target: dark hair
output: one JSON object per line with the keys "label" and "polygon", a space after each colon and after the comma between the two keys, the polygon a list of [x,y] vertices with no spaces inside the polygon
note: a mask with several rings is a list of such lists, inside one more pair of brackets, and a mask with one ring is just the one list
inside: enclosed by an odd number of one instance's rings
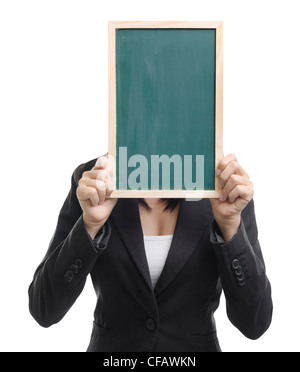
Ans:
{"label": "dark hair", "polygon": [[[180,201],[180,199],[178,198],[161,198],[160,200],[162,201],[165,206],[164,211],[168,211],[171,212],[176,208]],[[139,198],[138,201],[148,212],[149,210],[150,212],[151,208],[147,203],[144,198]]]}

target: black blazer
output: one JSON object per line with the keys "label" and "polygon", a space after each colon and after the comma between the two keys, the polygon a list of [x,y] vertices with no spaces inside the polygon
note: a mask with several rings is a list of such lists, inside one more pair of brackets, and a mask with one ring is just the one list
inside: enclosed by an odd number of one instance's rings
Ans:
{"label": "black blazer", "polygon": [[72,186],[60,213],[56,230],[44,259],[38,268],[29,289],[29,300],[30,312],[40,325],[47,327],[60,321],[72,306],[84,287],[87,276],[91,275],[97,298],[93,328],[88,351],[183,351],[220,351],[214,320],[214,312],[218,307],[222,288],[225,293],[229,320],[247,337],[255,340],[262,335],[270,325],[272,314],[271,288],[265,273],[265,267],[257,235],[253,200],[249,203],[242,213],[242,222],[238,233],[231,241],[225,242],[219,237],[220,233],[214,220],[209,200],[193,201],[182,200],[172,243],[166,264],[153,291],[145,252],[137,199],[119,199],[105,226],[105,232],[98,249],[87,233],[82,218],[82,212],[76,196],[76,188],[83,171],[92,169],[94,160],[78,167],[72,177]]}

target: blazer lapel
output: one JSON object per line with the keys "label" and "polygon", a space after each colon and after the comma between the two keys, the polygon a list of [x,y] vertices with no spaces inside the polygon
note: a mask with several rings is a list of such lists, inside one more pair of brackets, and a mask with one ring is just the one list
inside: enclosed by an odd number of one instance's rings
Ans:
{"label": "blazer lapel", "polygon": [[[182,199],[173,238],[168,256],[164,267],[160,277],[154,289],[154,293],[156,296],[165,289],[178,274],[184,266],[192,254],[199,242],[212,217],[212,213],[209,201],[206,199],[196,202],[190,202]],[[148,286],[152,289],[151,279],[145,251],[143,235],[140,218],[137,199],[125,199],[119,199],[110,217],[110,219],[120,234],[122,240],[137,267]]]}
{"label": "blazer lapel", "polygon": [[121,238],[129,253],[147,284],[152,290],[152,286],[150,274],[147,260],[144,245],[143,233],[141,225],[138,204],[138,199],[119,199],[110,217],[110,219],[114,224],[117,230],[119,231]]}
{"label": "blazer lapel", "polygon": [[199,242],[212,217],[210,203],[206,198],[196,202],[192,201],[186,201],[183,199],[180,206],[178,218],[174,233],[174,234],[170,249],[164,268],[158,281],[154,289],[154,293],[156,296],[165,289],[168,285],[177,275],[184,266],[192,254]]}

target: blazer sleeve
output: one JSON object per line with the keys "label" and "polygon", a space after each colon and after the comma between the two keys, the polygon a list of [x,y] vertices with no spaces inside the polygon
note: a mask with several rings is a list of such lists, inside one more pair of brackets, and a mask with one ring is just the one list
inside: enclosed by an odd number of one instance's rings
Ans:
{"label": "blazer sleeve", "polygon": [[33,280],[29,288],[29,308],[32,315],[39,324],[44,327],[48,327],[60,321],[72,306],[80,294],[84,287],[88,275],[91,271],[96,261],[106,247],[110,236],[110,226],[108,221],[93,241],[90,236],[86,231],[82,217],[82,211],[76,195],[76,189],[80,178],[84,169],[80,165],[75,171],[72,176],[72,183],[70,191],[66,199],[60,212],[55,232],[45,257],[35,272]]}
{"label": "blazer sleeve", "polygon": [[255,216],[253,199],[247,206],[242,213],[242,221],[238,232],[230,241],[226,242],[219,238],[220,231],[215,221],[211,231],[211,242],[215,251],[222,285],[225,294],[228,317],[233,324],[247,337],[254,340],[259,338],[269,327],[271,322],[273,307],[271,296],[271,287],[268,279],[266,273],[265,265],[258,239],[258,233]]}

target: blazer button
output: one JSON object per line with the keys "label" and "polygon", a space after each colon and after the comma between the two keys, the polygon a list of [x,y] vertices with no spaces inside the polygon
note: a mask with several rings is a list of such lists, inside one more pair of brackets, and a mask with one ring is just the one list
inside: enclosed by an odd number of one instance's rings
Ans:
{"label": "blazer button", "polygon": [[70,270],[66,272],[64,277],[65,281],[69,283],[74,279],[74,275],[73,271]]}
{"label": "blazer button", "polygon": [[239,260],[235,259],[232,261],[232,268],[235,270],[241,267],[240,266]]}
{"label": "blazer button", "polygon": [[241,273],[241,275],[237,276],[237,280],[240,282],[245,281],[245,277],[244,273]]}
{"label": "blazer button", "polygon": [[245,286],[246,282],[244,278],[243,280],[239,281],[238,280],[238,285],[241,287]]}
{"label": "blazer button", "polygon": [[156,329],[156,325],[153,319],[147,319],[145,325],[146,325],[146,329],[148,329],[150,331],[154,331]]}
{"label": "blazer button", "polygon": [[243,273],[242,268],[240,267],[235,270],[235,274],[238,276],[241,276]]}
{"label": "blazer button", "polygon": [[75,262],[75,264],[78,268],[79,269],[83,268],[83,261],[80,259],[76,259]]}
{"label": "blazer button", "polygon": [[72,264],[70,267],[70,269],[75,273],[73,274],[77,274],[79,270],[77,265],[76,264]]}

